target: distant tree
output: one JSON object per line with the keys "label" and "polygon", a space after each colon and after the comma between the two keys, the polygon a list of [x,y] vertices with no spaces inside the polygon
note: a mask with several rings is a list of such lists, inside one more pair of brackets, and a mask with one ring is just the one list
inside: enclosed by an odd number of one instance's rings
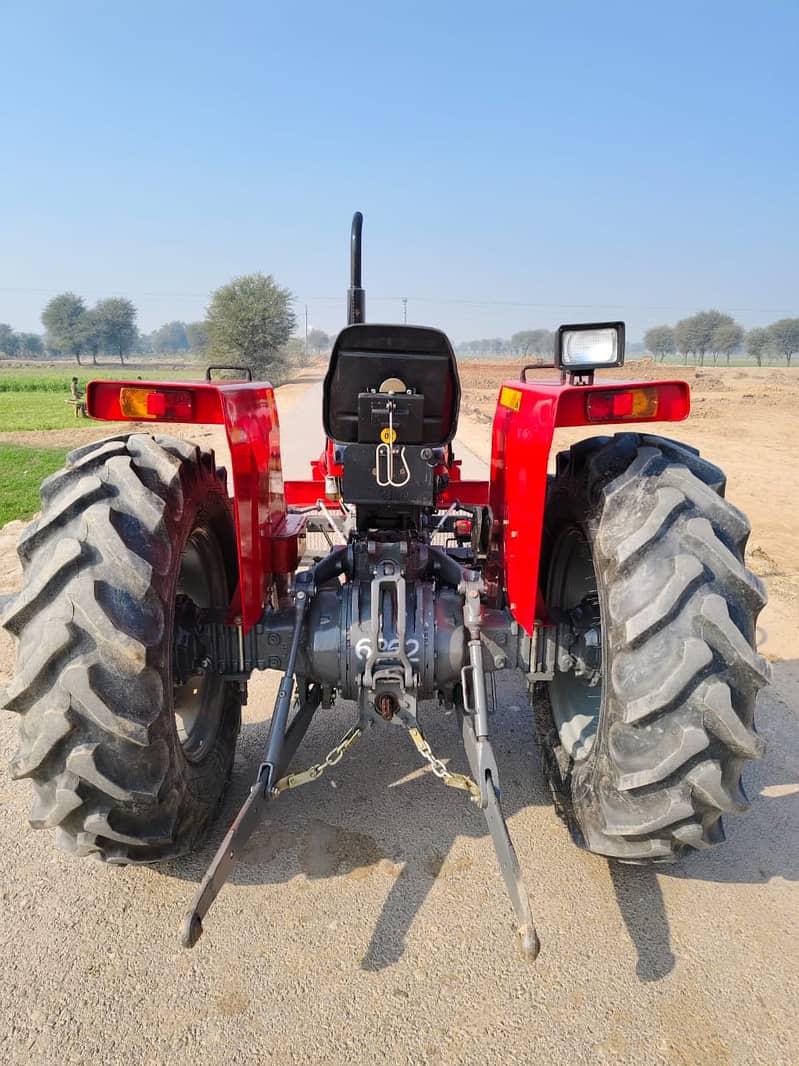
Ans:
{"label": "distant tree", "polygon": [[111,297],[98,302],[95,306],[93,313],[99,325],[103,350],[118,356],[123,366],[126,357],[132,349],[137,337],[136,320],[136,309],[132,302],[122,297]]}
{"label": "distant tree", "polygon": [[511,336],[509,344],[511,353],[523,358],[534,355],[539,356],[552,356],[554,351],[554,334],[546,329],[521,330]]}
{"label": "distant tree", "polygon": [[284,364],[302,367],[306,365],[305,348],[305,342],[304,337],[291,336],[278,355]]}
{"label": "distant tree", "polygon": [[792,355],[799,350],[799,318],[787,318],[777,321],[768,327],[768,333],[772,343],[776,350],[785,356],[787,364],[790,367]]}
{"label": "distant tree", "polygon": [[208,348],[209,340],[207,325],[205,321],[197,321],[199,322],[187,323],[185,327],[185,332],[189,350],[198,355],[204,355]]}
{"label": "distant tree", "polygon": [[44,350],[44,354],[50,358],[59,358],[64,354],[50,333],[45,333],[43,338]]}
{"label": "distant tree", "polygon": [[684,356],[686,362],[690,362],[690,356],[693,355],[695,363],[697,359],[697,340],[695,324],[692,318],[686,318],[678,322],[674,328],[675,343],[678,351]]}
{"label": "distant tree", "polygon": [[44,351],[43,339],[40,335],[32,333],[18,333],[20,340],[20,354],[26,358],[36,358],[42,355]]}
{"label": "distant tree", "polygon": [[69,291],[52,298],[42,312],[41,319],[55,348],[74,356],[81,366],[80,355],[84,348],[87,328],[85,303],[82,298]]}
{"label": "distant tree", "polygon": [[678,350],[687,356],[692,353],[698,365],[704,366],[706,352],[712,352],[715,364],[720,350],[714,348],[713,343],[716,330],[723,325],[735,325],[732,317],[717,310],[701,311],[677,323],[674,332]]}
{"label": "distant tree", "polygon": [[704,354],[708,351],[712,354],[714,364],[716,366],[719,350],[715,345],[716,332],[723,326],[735,325],[732,317],[716,310],[699,311],[694,317],[696,321],[696,330],[699,343],[698,349],[701,359],[701,365],[704,365]]}
{"label": "distant tree", "polygon": [[189,342],[187,336],[185,323],[181,321],[173,321],[164,324],[152,334],[153,344],[155,351],[160,354],[175,354],[179,352],[189,351]]}
{"label": "distant tree", "polygon": [[320,329],[312,329],[308,334],[308,344],[309,350],[313,351],[319,354],[330,349],[331,343],[331,338],[326,332]]}
{"label": "distant tree", "polygon": [[746,335],[745,341],[747,354],[755,358],[758,366],[762,366],[762,361],[771,343],[771,337],[768,330],[764,328],[753,328]]}
{"label": "distant tree", "polygon": [[87,309],[84,316],[85,338],[84,344],[85,350],[91,354],[93,365],[97,365],[97,355],[103,350],[104,344],[104,335],[102,319],[96,309]]}
{"label": "distant tree", "polygon": [[[728,340],[727,330],[734,328],[740,329],[730,315],[714,310],[710,310],[698,313],[701,334],[707,345],[707,349],[712,354],[714,365],[717,365],[718,356],[724,351],[719,347],[718,341],[719,337],[723,341]],[[743,333],[742,329],[739,340]]]}
{"label": "distant tree", "polygon": [[0,323],[0,351],[6,355],[9,355],[8,350],[9,338],[15,333],[9,324]]}
{"label": "distant tree", "polygon": [[138,354],[152,354],[154,351],[153,335],[146,333],[137,333],[137,337],[133,347],[132,351]]}
{"label": "distant tree", "polygon": [[715,363],[715,353],[717,352],[726,356],[726,362],[729,367],[731,352],[740,348],[744,338],[744,329],[734,321],[721,323],[714,331],[712,339],[712,347],[714,354],[714,365]]}
{"label": "distant tree", "polygon": [[4,347],[6,354],[9,358],[16,358],[20,356],[21,352],[21,335],[12,331],[6,337],[4,343]]}
{"label": "distant tree", "polygon": [[292,309],[290,292],[278,285],[272,276],[256,273],[236,278],[213,293],[207,314],[211,358],[221,360],[232,358],[251,366],[256,376],[277,378],[285,365],[285,359],[281,353],[295,328],[296,320]]}
{"label": "distant tree", "polygon": [[676,352],[677,346],[674,330],[666,324],[650,328],[644,335],[644,342],[647,350],[662,363],[666,356]]}

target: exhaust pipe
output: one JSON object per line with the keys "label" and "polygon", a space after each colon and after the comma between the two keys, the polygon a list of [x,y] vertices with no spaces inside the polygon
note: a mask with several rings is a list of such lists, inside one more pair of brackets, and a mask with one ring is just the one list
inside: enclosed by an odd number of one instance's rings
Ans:
{"label": "exhaust pipe", "polygon": [[347,301],[347,324],[350,325],[365,322],[365,290],[362,286],[362,237],[363,215],[358,210],[353,217],[351,231],[351,269],[350,273],[351,281]]}

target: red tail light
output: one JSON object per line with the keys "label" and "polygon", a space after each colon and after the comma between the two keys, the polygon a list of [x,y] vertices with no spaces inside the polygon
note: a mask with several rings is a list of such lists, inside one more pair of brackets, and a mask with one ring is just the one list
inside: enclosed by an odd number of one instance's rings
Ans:
{"label": "red tail light", "polygon": [[619,390],[590,391],[586,397],[586,416],[589,421],[605,421],[615,419],[643,420],[656,418],[658,413],[658,389],[653,387],[639,387]]}
{"label": "red tail light", "polygon": [[139,420],[152,420],[156,419],[173,420],[192,420],[194,413],[194,398],[191,391],[174,389],[154,389],[150,387],[134,387],[122,387],[119,394],[120,409],[124,417]]}

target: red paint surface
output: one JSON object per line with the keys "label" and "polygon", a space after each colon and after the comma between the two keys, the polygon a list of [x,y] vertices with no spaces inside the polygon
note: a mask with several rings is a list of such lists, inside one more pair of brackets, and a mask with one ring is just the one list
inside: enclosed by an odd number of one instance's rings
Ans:
{"label": "red paint surface", "polygon": [[[118,402],[121,387],[190,389],[194,400],[194,417],[172,421],[225,425],[231,456],[240,579],[240,608],[245,631],[258,621],[268,599],[275,573],[287,573],[296,567],[304,521],[302,516],[287,514],[288,507],[312,507],[324,494],[324,474],[340,475],[343,469],[335,463],[333,441],[329,441],[319,460],[312,463],[312,480],[282,482],[278,418],[273,390],[268,384],[246,383],[237,384],[94,381],[87,386],[87,408],[94,418],[125,421]],[[445,508],[456,499],[465,504],[490,505],[494,517],[486,579],[489,599],[493,604],[507,603],[517,621],[531,634],[536,619],[545,619],[545,606],[538,590],[538,573],[549,455],[555,427],[586,425],[595,430],[601,423],[587,420],[587,396],[604,391],[620,392],[626,385],[616,382],[589,387],[540,382],[511,381],[502,385],[521,394],[518,411],[498,404],[493,424],[490,481],[462,481],[457,461],[450,471],[451,484],[439,495],[438,507]],[[658,390],[658,416],[635,421],[677,421],[686,418],[691,408],[687,383],[675,381],[636,383],[628,386]],[[625,425],[621,417],[603,423]]]}
{"label": "red paint surface", "polygon": [[[586,410],[588,394],[604,391],[618,392],[626,387],[655,388],[658,394],[657,418],[636,421],[676,421],[686,418],[690,409],[689,387],[685,382],[612,383],[593,386],[575,386],[557,383],[508,381],[501,386],[522,394],[518,411],[498,404],[493,422],[490,479],[490,502],[493,524],[486,580],[490,603],[507,603],[514,617],[530,634],[537,619],[545,619],[545,606],[538,590],[538,576],[549,456],[555,427],[586,425],[596,434],[600,422],[588,421]],[[625,419],[617,418],[604,424],[625,425]]]}
{"label": "red paint surface", "polygon": [[[298,537],[302,535],[303,520],[287,515],[281,464],[278,415],[272,387],[265,383],[188,383],[93,381],[87,385],[87,409],[93,417],[109,420],[126,420],[120,411],[119,394],[122,387],[176,388],[193,393],[195,413],[191,419],[170,419],[174,421],[224,425],[231,454],[231,473],[240,579],[240,610],[243,627],[247,632],[260,618],[269,597],[274,573],[297,568]],[[165,425],[165,420],[152,420],[153,429]]]}

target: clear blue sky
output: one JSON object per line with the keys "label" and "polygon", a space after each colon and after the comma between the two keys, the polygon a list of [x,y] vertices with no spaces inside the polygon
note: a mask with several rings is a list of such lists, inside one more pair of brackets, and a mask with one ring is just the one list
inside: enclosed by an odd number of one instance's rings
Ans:
{"label": "clear blue sky", "polygon": [[371,319],[398,320],[402,294],[409,298],[409,320],[442,326],[456,341],[580,319],[625,317],[634,339],[650,326],[710,305],[731,311],[748,327],[798,313],[797,252],[799,237],[799,3],[674,2],[424,3],[104,2],[6,2],[0,8],[0,319],[17,329],[40,330],[39,312],[51,294],[71,288],[91,301],[106,295],[129,295],[139,308],[141,329],[150,330],[169,318],[199,319],[212,289],[239,273],[271,272],[308,307],[312,324],[332,332],[343,324],[350,216],[355,208],[365,212],[367,311]]}

